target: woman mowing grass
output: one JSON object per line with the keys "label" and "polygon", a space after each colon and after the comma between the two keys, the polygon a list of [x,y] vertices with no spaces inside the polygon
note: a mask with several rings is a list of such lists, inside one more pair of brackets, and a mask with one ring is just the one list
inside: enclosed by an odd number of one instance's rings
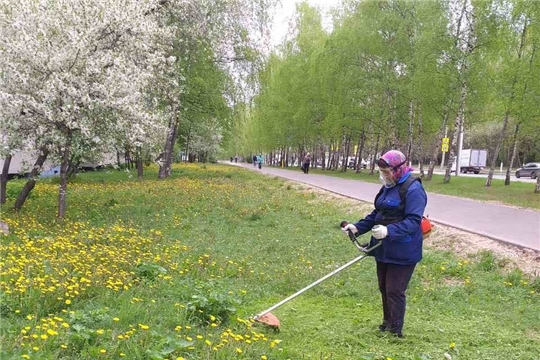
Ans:
{"label": "woman mowing grass", "polygon": [[[421,182],[412,177],[412,168],[407,165],[406,157],[401,151],[391,150],[383,155],[378,162],[380,178],[383,186],[374,201],[375,209],[368,216],[356,223],[345,226],[342,230],[347,234],[350,229],[356,236],[372,231],[371,245],[381,240],[383,244],[372,252],[376,259],[378,283],[382,298],[383,312],[383,322],[379,327],[379,331],[388,331],[398,337],[403,337],[402,333],[406,306],[406,297],[405,293],[415,267],[422,258],[422,250],[423,236],[421,228],[421,222],[427,202],[427,197]],[[402,187],[407,190],[404,197],[399,194]]]}

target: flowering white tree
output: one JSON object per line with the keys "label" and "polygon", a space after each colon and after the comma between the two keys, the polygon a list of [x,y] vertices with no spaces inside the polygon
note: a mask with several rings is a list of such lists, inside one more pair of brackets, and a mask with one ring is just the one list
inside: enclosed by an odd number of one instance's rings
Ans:
{"label": "flowering white tree", "polygon": [[[30,136],[38,138],[46,136],[52,153],[61,160],[58,217],[64,217],[66,208],[67,167],[74,141],[112,144],[111,136],[119,129],[142,127],[141,133],[152,128],[153,117],[148,115],[144,90],[154,73],[154,68],[165,61],[161,53],[167,49],[163,44],[170,44],[171,26],[162,26],[160,10],[163,0],[60,0],[50,1],[22,0],[18,1],[0,0],[0,118],[32,124]],[[16,136],[12,131],[7,137]]]}

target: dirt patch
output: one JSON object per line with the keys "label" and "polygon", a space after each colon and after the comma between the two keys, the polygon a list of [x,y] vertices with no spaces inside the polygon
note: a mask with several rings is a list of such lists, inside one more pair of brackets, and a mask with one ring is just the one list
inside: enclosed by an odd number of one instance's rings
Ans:
{"label": "dirt patch", "polygon": [[538,277],[540,274],[540,253],[531,249],[525,249],[514,245],[501,242],[443,225],[436,224],[433,234],[425,240],[425,245],[437,249],[451,251],[463,257],[469,255],[473,255],[481,251],[490,251],[499,258],[504,260],[505,268],[509,269],[518,268],[524,273]]}
{"label": "dirt patch", "polygon": [[[425,241],[425,246],[440,250],[451,251],[461,257],[465,258],[471,255],[474,255],[481,251],[491,251],[503,263],[505,269],[510,270],[517,268],[526,274],[536,277],[540,277],[540,252],[530,249],[526,249],[510,244],[497,241],[472,233],[467,232],[447,226],[439,224],[434,224],[436,225],[431,235]],[[372,204],[342,196],[322,189],[303,184],[299,184],[295,182],[286,181],[286,184],[295,190],[308,193],[313,193],[317,195],[314,199],[310,200],[311,203],[317,203],[327,201],[334,201],[340,198],[340,206],[347,208],[347,212],[357,216],[360,214],[368,214],[373,208]]]}

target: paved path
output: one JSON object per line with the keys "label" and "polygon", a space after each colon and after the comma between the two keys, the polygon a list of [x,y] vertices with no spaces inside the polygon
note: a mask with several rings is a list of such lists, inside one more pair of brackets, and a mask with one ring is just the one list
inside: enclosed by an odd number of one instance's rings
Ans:
{"label": "paved path", "polygon": [[[425,212],[435,222],[481,235],[497,240],[540,251],[540,212],[532,210],[525,210],[502,205],[493,204],[462,198],[432,193],[428,193],[428,204]],[[275,168],[263,167],[260,171],[250,164],[232,163],[247,169],[277,176],[291,180],[300,182],[352,198],[368,202],[372,202],[380,188],[378,184],[315,174],[307,175],[299,172]],[[230,165],[231,163],[223,162]]]}

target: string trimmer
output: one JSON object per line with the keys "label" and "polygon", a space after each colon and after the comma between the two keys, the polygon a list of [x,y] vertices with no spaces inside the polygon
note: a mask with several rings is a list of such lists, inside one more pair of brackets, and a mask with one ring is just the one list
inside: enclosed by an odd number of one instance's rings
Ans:
{"label": "string trimmer", "polygon": [[[300,295],[306,291],[316,286],[324,281],[368,256],[370,252],[381,245],[381,241],[370,247],[359,244],[355,236],[349,229],[348,234],[352,242],[363,254],[338,268],[288,297],[269,308],[259,313],[253,317],[253,320],[271,327],[277,330],[280,328],[280,320],[270,312]],[[346,221],[342,221],[340,225],[342,229],[348,224]]]}

